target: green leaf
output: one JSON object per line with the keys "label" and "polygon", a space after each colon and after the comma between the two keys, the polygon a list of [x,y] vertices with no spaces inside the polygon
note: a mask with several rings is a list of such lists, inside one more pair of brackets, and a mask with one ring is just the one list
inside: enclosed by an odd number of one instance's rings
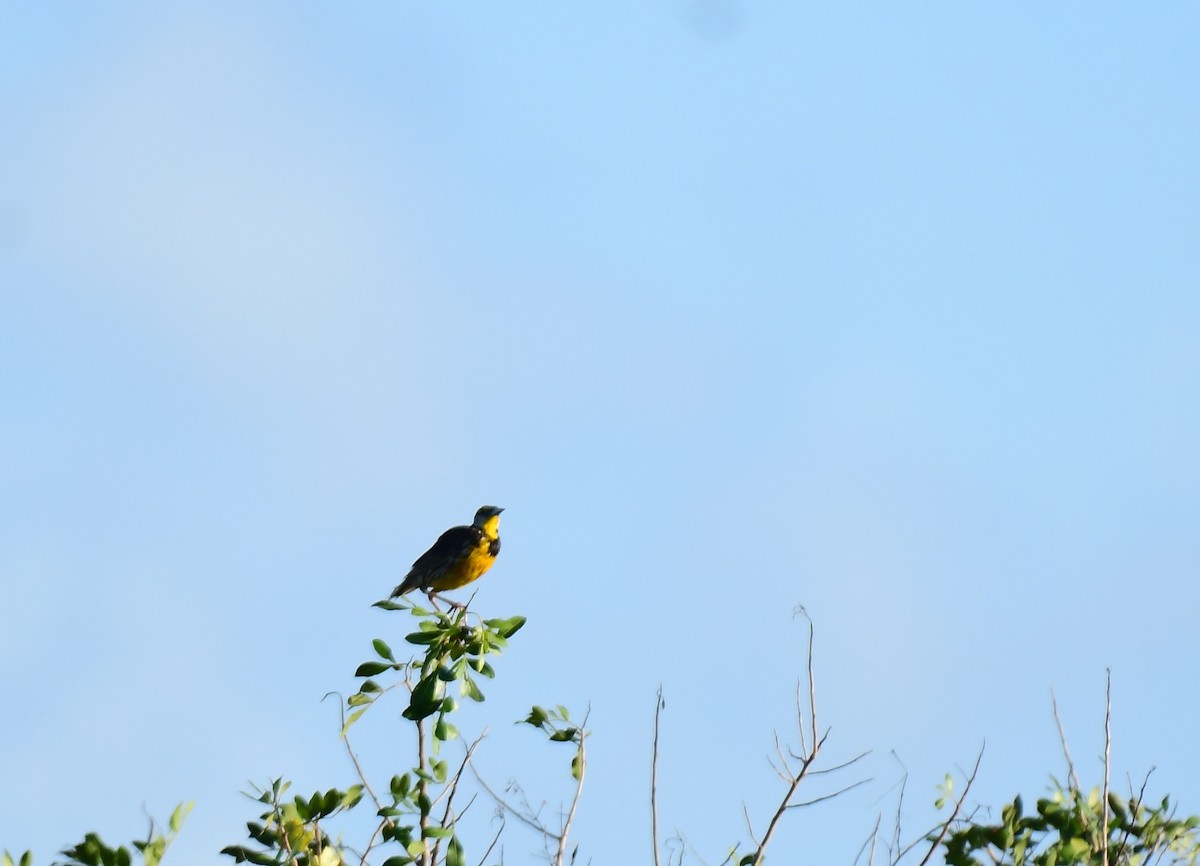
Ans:
{"label": "green leaf", "polygon": [[362,800],[364,787],[360,784],[355,784],[346,789],[343,793],[341,806],[345,809],[349,809],[354,807]]}
{"label": "green leaf", "polygon": [[550,736],[550,740],[556,742],[562,742],[573,741],[579,729],[573,727],[569,727],[564,729],[553,732]]}
{"label": "green leaf", "polygon": [[411,780],[407,773],[403,775],[394,775],[391,780],[390,785],[390,790],[393,796],[398,799],[402,799],[407,796],[411,788]]}
{"label": "green leaf", "polygon": [[372,677],[391,669],[392,665],[384,662],[363,662],[356,670],[354,676],[359,677]]}
{"label": "green leaf", "polygon": [[444,683],[435,676],[426,677],[419,681],[412,693],[409,707],[403,712],[403,716],[408,719],[414,721],[426,718],[439,710],[444,691]]}
{"label": "green leaf", "polygon": [[485,696],[479,688],[475,681],[469,677],[465,677],[460,684],[460,696],[465,696],[476,702],[481,702],[485,700]]}
{"label": "green leaf", "polygon": [[386,610],[402,610],[407,608],[407,605],[393,601],[389,599],[390,600],[383,600],[373,603],[372,606],[378,608]]}
{"label": "green leaf", "polygon": [[368,708],[364,706],[352,712],[346,719],[341,731],[341,736],[344,738],[348,730],[366,711]]}
{"label": "green leaf", "polygon": [[445,866],[466,866],[465,853],[460,841],[455,835],[451,839],[448,845],[445,860]]}
{"label": "green leaf", "polygon": [[395,661],[391,650],[388,644],[384,641],[380,639],[375,639],[371,642],[377,654],[382,658],[391,662]]}
{"label": "green leaf", "polygon": [[559,713],[562,720],[567,721],[569,720],[569,713],[566,707],[562,705],[557,705],[557,709]]}
{"label": "green leaf", "polygon": [[406,866],[414,861],[412,857],[402,855],[398,855],[390,858],[383,862],[382,866]]}
{"label": "green leaf", "polygon": [[1062,847],[1065,853],[1073,860],[1081,860],[1091,849],[1089,843],[1084,839],[1079,837],[1064,841]]}
{"label": "green leaf", "polygon": [[439,717],[438,721],[435,727],[434,737],[438,740],[444,742],[452,740],[458,737],[458,730],[454,725],[446,721],[444,717]]}
{"label": "green leaf", "polygon": [[523,723],[539,728],[543,727],[547,722],[549,718],[548,714],[541,706],[534,705],[531,710],[527,718],[523,720]]}
{"label": "green leaf", "polygon": [[426,845],[423,839],[415,839],[407,845],[407,850],[410,855],[415,858],[424,853]]}
{"label": "green leaf", "polygon": [[173,812],[169,819],[168,825],[172,833],[178,833],[182,826],[185,819],[192,810],[194,806],[194,800],[188,802],[179,804]]}
{"label": "green leaf", "polygon": [[405,640],[410,643],[417,645],[425,645],[432,644],[442,639],[442,635],[438,632],[430,631],[419,631],[406,635]]}
{"label": "green leaf", "polygon": [[1117,821],[1118,826],[1123,825],[1127,820],[1128,813],[1126,805],[1120,795],[1114,791],[1110,791],[1108,795],[1108,803]]}
{"label": "green leaf", "polygon": [[485,620],[483,624],[497,633],[503,638],[509,638],[518,631],[525,625],[527,621],[526,617],[520,616],[516,616],[506,619],[495,619]]}
{"label": "green leaf", "polygon": [[453,829],[449,828],[429,826],[422,830],[422,836],[425,838],[435,838],[444,839],[453,837]]}
{"label": "green leaf", "polygon": [[571,764],[571,776],[577,781],[579,781],[581,777],[583,769],[583,764],[581,760],[581,755],[577,753],[572,759]]}
{"label": "green leaf", "polygon": [[222,849],[220,853],[223,855],[232,857],[237,863],[248,862],[261,866],[272,866],[275,862],[275,856],[262,852],[255,851],[241,846],[229,846]]}

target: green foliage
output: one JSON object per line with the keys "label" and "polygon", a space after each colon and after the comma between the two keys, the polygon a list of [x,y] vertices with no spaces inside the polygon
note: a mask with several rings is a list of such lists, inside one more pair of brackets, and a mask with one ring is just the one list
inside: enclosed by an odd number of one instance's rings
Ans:
{"label": "green foliage", "polygon": [[531,708],[529,715],[518,723],[529,725],[546,733],[550,742],[569,742],[576,745],[576,750],[571,762],[571,775],[577,782],[582,780],[585,764],[584,740],[587,735],[583,728],[570,723],[569,710],[560,704],[554,710],[548,710],[536,705]]}
{"label": "green foliage", "polygon": [[[454,769],[440,755],[442,745],[458,738],[459,731],[449,718],[460,708],[458,699],[485,700],[479,679],[496,675],[488,658],[502,652],[510,638],[526,623],[523,617],[479,619],[462,606],[443,613],[391,600],[374,605],[388,611],[406,611],[417,619],[417,629],[404,637],[420,654],[403,661],[383,638],[372,640],[373,657],[359,664],[354,675],[364,681],[347,700],[341,735],[345,740],[354,724],[386,694],[402,686],[409,696],[401,716],[413,725],[417,746],[417,762],[391,776],[386,788],[371,789],[359,768],[361,784],[290,799],[283,797],[291,784],[280,778],[250,796],[268,807],[257,819],[247,825],[252,845],[229,846],[222,851],[239,863],[332,866],[346,862],[364,862],[373,849],[380,848],[384,866],[402,866],[413,863],[461,866],[466,862],[452,803],[467,760]],[[357,807],[367,791],[379,823],[362,850],[352,853],[324,830],[321,822]]]}
{"label": "green foliage", "polygon": [[32,866],[33,859],[31,851],[25,851],[16,861],[6,849],[0,856],[0,866]]}
{"label": "green foliage", "polygon": [[295,864],[299,866],[333,866],[343,861],[337,847],[320,826],[322,820],[353,808],[362,800],[362,785],[355,785],[343,790],[332,788],[324,792],[315,791],[308,799],[298,795],[290,799],[283,797],[290,787],[290,783],[278,777],[267,787],[246,795],[269,807],[259,815],[259,820],[246,823],[250,838],[261,845],[263,851],[242,846],[228,846],[220,852],[233,858],[237,863],[248,862],[262,866],[269,864]]}
{"label": "green foliage", "polygon": [[[122,846],[109,848],[96,833],[88,833],[80,843],[60,853],[67,858],[64,866],[131,866],[133,859],[130,849]],[[193,807],[192,803],[178,805],[171,815],[166,832],[155,833],[152,825],[148,840],[132,842],[132,847],[140,855],[145,866],[158,866],[171,842],[180,830],[187,815]],[[31,854],[27,851],[20,861],[20,866],[31,866],[32,860]],[[11,857],[5,852],[2,866],[12,866]]]}
{"label": "green foliage", "polygon": [[[524,617],[482,619],[461,606],[445,612],[390,600],[375,604],[383,610],[409,613],[417,624],[403,639],[414,655],[405,659],[384,639],[371,640],[371,656],[353,672],[360,683],[343,707],[341,734],[358,777],[354,785],[315,790],[307,796],[289,794],[292,783],[280,777],[246,795],[262,807],[247,825],[248,841],[222,849],[234,862],[266,866],[341,866],[345,864],[448,866],[489,863],[504,822],[487,849],[467,857],[455,799],[479,739],[465,747],[465,756],[453,767],[442,754],[442,746],[461,737],[453,720],[463,701],[484,702],[483,681],[496,677],[492,662],[525,623]],[[938,788],[937,809],[953,807],[953,812],[926,840],[924,864],[939,851],[948,866],[1200,866],[1200,817],[1177,818],[1169,798],[1149,805],[1141,792],[1129,798],[1059,784],[1028,813],[1020,795],[1002,807],[997,823],[958,815],[974,774],[956,800],[954,779],[949,774]],[[575,783],[574,800],[559,813],[560,825],[548,826],[514,783],[520,801],[515,807],[478,780],[503,815],[513,815],[544,838],[547,859],[558,866],[575,861],[577,849],[568,852],[568,841],[586,770],[587,716],[576,722],[565,706],[533,706],[521,723],[542,732],[548,742],[573,745],[570,770]],[[386,784],[369,782],[348,741],[350,730],[388,693],[399,690],[404,700],[400,715],[416,746],[414,758],[393,769]],[[109,847],[94,832],[63,853],[62,866],[132,866],[137,855],[145,866],[158,866],[192,806],[186,803],[173,811],[166,829],[128,847]],[[776,768],[788,786],[786,794],[751,853],[731,848],[723,864],[760,865],[776,824],[786,812],[832,798],[837,793],[802,802],[791,800],[828,733],[820,735],[813,715],[810,742],[801,755],[776,747],[780,763]],[[373,812],[373,833],[354,848],[329,828],[365,802]],[[30,851],[16,858],[4,850],[0,866],[33,866]],[[895,849],[892,866],[905,863],[916,848]],[[657,762],[658,720],[656,714],[654,748]]]}
{"label": "green foliage", "polygon": [[1098,788],[1085,793],[1076,786],[1065,787],[1057,781],[1050,795],[1037,801],[1034,813],[1026,814],[1020,795],[1002,808],[998,824],[971,821],[947,834],[944,841],[946,866],[1069,866],[1073,864],[1123,866],[1166,863],[1195,865],[1200,857],[1200,817],[1175,818],[1175,809],[1166,796],[1157,804],[1145,805],[1140,794],[1128,801],[1111,791],[1105,803]]}

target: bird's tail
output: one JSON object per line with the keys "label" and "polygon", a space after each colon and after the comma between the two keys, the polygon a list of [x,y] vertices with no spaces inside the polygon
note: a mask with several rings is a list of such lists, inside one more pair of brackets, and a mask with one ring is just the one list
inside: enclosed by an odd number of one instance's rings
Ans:
{"label": "bird's tail", "polygon": [[400,584],[396,586],[389,598],[397,598],[419,587],[418,581],[413,578],[411,573]]}

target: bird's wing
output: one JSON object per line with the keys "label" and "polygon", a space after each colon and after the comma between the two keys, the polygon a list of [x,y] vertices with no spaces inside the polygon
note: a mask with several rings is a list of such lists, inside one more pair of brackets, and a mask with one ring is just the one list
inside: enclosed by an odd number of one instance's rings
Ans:
{"label": "bird's wing", "polygon": [[405,579],[396,589],[393,595],[399,595],[414,589],[427,587],[430,582],[450,566],[464,558],[478,542],[479,532],[474,526],[456,526],[444,532],[432,546],[416,560]]}
{"label": "bird's wing", "polygon": [[456,526],[444,532],[432,546],[413,563],[413,570],[422,571],[434,569],[458,561],[472,549],[478,541],[478,530],[471,526]]}

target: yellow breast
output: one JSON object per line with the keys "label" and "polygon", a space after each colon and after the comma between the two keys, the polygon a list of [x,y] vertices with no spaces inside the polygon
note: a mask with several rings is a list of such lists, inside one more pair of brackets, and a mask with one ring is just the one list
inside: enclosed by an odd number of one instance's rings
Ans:
{"label": "yellow breast", "polygon": [[458,588],[473,582],[485,573],[492,566],[496,557],[490,553],[490,540],[484,537],[480,543],[473,548],[468,555],[444,572],[433,581],[433,588],[437,590],[446,590]]}

